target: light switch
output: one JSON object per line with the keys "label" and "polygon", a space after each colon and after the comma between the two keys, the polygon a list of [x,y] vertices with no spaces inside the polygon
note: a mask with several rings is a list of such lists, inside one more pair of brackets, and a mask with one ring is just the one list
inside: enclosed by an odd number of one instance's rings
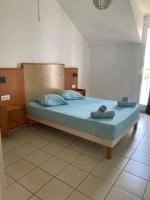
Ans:
{"label": "light switch", "polygon": [[3,95],[5,96],[1,96],[1,101],[6,101],[10,100],[10,95]]}
{"label": "light switch", "polygon": [[76,85],[72,85],[72,89],[75,89],[76,87]]}

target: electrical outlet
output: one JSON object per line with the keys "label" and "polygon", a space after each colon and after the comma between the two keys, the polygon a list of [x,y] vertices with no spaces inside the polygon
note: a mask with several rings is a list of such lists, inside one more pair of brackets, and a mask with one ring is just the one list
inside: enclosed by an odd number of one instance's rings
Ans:
{"label": "electrical outlet", "polygon": [[76,85],[72,85],[72,89],[75,89],[76,87]]}
{"label": "electrical outlet", "polygon": [[1,101],[6,101],[10,100],[10,95],[3,95],[5,96],[1,96]]}

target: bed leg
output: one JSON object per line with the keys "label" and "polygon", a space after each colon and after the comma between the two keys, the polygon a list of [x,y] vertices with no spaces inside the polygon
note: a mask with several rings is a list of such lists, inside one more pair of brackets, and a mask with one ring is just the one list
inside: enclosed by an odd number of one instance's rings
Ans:
{"label": "bed leg", "polygon": [[136,132],[137,131],[138,123],[138,122],[134,124],[133,132]]}
{"label": "bed leg", "polygon": [[112,159],[112,148],[111,147],[107,147],[107,159],[110,160]]}
{"label": "bed leg", "polygon": [[30,119],[28,119],[28,126],[31,127],[32,127],[32,120]]}

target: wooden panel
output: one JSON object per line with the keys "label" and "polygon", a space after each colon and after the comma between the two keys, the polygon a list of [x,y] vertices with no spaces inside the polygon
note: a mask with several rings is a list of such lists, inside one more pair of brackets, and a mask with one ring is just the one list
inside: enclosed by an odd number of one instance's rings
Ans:
{"label": "wooden panel", "polygon": [[11,103],[15,105],[21,105],[23,104],[25,99],[24,84],[23,74],[23,70],[22,68],[6,69],[0,68],[0,76],[5,76],[6,78],[6,83],[2,84],[0,84],[0,96],[10,94],[11,96],[10,104]]}
{"label": "wooden panel", "polygon": [[63,90],[64,88],[64,65],[62,64],[40,64],[26,63],[28,64],[23,64],[24,72],[25,87],[25,91],[26,101],[33,100],[37,98],[39,96],[48,93],[53,89],[58,89]]}
{"label": "wooden panel", "polygon": [[0,124],[1,134],[3,135],[7,135],[9,131],[8,120],[8,116],[6,110],[4,108],[0,108]]}
{"label": "wooden panel", "polygon": [[5,185],[4,169],[3,164],[3,154],[2,149],[1,134],[1,130],[0,132],[0,200],[4,200],[4,194],[6,186]]}
{"label": "wooden panel", "polygon": [[[76,85],[76,88],[78,88],[78,68],[65,68],[65,89],[72,89],[72,85]],[[77,76],[74,76],[74,74],[77,74]]]}
{"label": "wooden panel", "polygon": [[11,97],[10,101],[6,102],[9,104],[12,104],[18,106],[22,107],[21,108],[22,115],[21,120],[21,124],[24,124],[26,121],[25,110],[24,108],[25,98],[24,83],[23,68],[0,68],[0,76],[4,76],[6,79],[6,83],[0,84],[0,96],[9,94]]}

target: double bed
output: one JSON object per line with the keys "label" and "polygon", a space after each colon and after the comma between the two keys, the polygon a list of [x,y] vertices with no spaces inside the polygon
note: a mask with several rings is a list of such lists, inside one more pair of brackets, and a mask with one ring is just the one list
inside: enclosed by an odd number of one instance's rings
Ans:
{"label": "double bed", "polygon": [[[112,154],[112,149],[129,130],[134,126],[134,131],[136,130],[139,113],[140,109],[138,104],[133,108],[123,108],[117,107],[117,102],[115,101],[100,99],[90,97],[86,97],[80,100],[68,100],[68,105],[64,105],[48,107],[44,107],[34,100],[40,95],[46,94],[50,88],[62,89],[63,79],[63,70],[64,66],[57,64],[49,64],[45,65],[41,64],[24,64],[24,74],[25,82],[26,100],[27,98],[26,107],[27,115],[29,120],[30,126],[32,121],[34,121],[45,124],[72,134],[97,143],[103,145],[107,146],[107,158],[111,160]],[[90,113],[97,110],[101,105],[106,105],[108,109],[115,111],[115,117],[112,119],[94,119],[90,117]],[[46,74],[46,79],[42,77]],[[53,81],[53,85],[49,82]],[[42,74],[41,72],[45,72]]]}

